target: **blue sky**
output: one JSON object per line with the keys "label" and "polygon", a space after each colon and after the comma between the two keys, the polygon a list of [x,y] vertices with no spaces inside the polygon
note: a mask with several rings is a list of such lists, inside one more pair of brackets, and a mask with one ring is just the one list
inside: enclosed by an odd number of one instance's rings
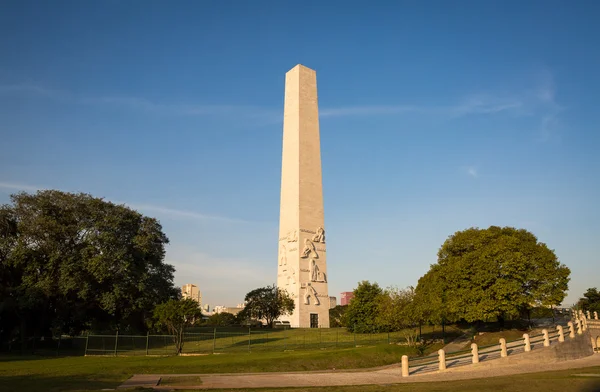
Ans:
{"label": "blue sky", "polygon": [[597,242],[600,237],[599,80],[600,54],[598,48],[600,3],[552,1],[409,1],[403,2],[293,1],[3,1],[0,12],[0,202],[8,202],[10,193],[47,188],[84,192],[129,205],[160,220],[170,241],[166,260],[177,267],[176,284],[198,283],[208,304],[236,305],[250,289],[276,282],[284,73],[299,63],[316,70],[318,80],[330,295],[353,289],[360,280],[376,281],[381,285],[413,286],[436,260],[436,252],[448,235],[471,226],[508,225],[532,230],[573,272],[567,304],[574,302],[588,287],[599,286]]}

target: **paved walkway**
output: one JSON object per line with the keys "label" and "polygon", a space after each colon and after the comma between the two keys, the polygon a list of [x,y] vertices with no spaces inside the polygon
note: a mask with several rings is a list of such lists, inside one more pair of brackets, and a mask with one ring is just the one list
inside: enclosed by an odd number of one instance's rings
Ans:
{"label": "paved walkway", "polygon": [[[446,381],[481,378],[547,371],[600,366],[600,355],[594,355],[576,360],[541,364],[538,360],[528,359],[526,355],[518,355],[513,357],[503,358],[493,361],[456,367],[451,367],[444,371],[433,371],[421,373],[411,368],[411,377],[402,377],[400,367],[396,365],[376,370],[348,371],[304,372],[236,374],[168,374],[144,375],[145,386],[149,387],[148,381],[156,382],[151,386],[157,385],[161,377],[192,376],[200,377],[203,385],[195,386],[154,386],[158,390],[235,388],[270,388],[328,386],[387,384]],[[137,375],[118,388],[141,386],[132,382],[142,375]]]}

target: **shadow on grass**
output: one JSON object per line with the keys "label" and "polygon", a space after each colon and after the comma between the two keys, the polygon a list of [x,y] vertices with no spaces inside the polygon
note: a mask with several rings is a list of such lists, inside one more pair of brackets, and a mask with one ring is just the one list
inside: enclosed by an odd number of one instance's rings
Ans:
{"label": "shadow on grass", "polygon": [[[269,343],[271,343],[284,340],[283,339],[278,337],[276,338],[254,338],[250,340],[250,346],[255,345]],[[248,341],[243,341],[234,344],[231,346],[241,346],[248,345]],[[265,349],[270,349],[267,347],[265,347]]]}
{"label": "shadow on grass", "polygon": [[593,380],[588,383],[580,389],[579,388],[578,392],[600,392],[600,380]]}
{"label": "shadow on grass", "polygon": [[0,391],[13,391],[42,392],[77,391],[109,389],[114,389],[123,382],[115,380],[95,380],[90,377],[98,378],[95,376],[80,376],[76,375],[62,376],[48,376],[26,375],[19,376],[0,376]]}
{"label": "shadow on grass", "polygon": [[66,358],[76,356],[84,357],[84,354],[74,354],[66,353],[58,355],[34,354],[28,353],[24,354],[13,353],[7,354],[0,355],[0,362],[12,362],[23,361],[42,360],[58,358]]}

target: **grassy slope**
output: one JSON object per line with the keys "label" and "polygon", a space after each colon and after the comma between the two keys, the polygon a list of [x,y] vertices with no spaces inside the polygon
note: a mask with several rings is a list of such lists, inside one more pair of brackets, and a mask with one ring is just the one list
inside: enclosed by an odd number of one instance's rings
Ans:
{"label": "grassy slope", "polygon": [[[190,357],[74,357],[47,359],[33,358],[28,359],[16,357],[0,359],[0,391],[26,391],[31,392],[44,391],[96,390],[104,388],[114,388],[133,374],[215,373],[243,372],[290,371],[363,368],[380,366],[398,362],[403,354],[410,354],[409,348],[393,345],[333,350],[323,350],[288,352],[272,352],[227,354]],[[431,350],[440,348],[432,345]]]}

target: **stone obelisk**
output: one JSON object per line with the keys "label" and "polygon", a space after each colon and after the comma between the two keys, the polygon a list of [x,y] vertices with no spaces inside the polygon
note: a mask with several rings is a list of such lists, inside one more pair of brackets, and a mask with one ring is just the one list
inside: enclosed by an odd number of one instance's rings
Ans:
{"label": "stone obelisk", "polygon": [[284,113],[279,240],[278,271],[277,285],[287,291],[294,299],[295,309],[292,315],[279,318],[283,320],[288,320],[293,327],[329,328],[329,304],[322,182],[316,72],[302,65],[297,65],[286,73]]}

